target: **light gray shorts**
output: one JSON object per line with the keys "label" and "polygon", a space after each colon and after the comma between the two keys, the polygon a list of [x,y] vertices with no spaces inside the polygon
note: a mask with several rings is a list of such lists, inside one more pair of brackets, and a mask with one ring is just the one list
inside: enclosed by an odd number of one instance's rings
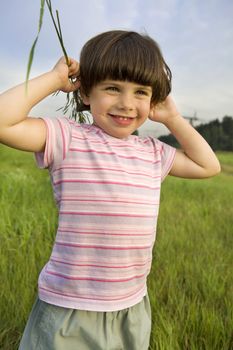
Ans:
{"label": "light gray shorts", "polygon": [[79,310],[64,308],[49,304],[37,299],[34,305],[25,329],[20,345],[19,350],[148,350],[151,330],[151,313],[149,297],[146,295],[141,302],[129,308],[123,310],[111,312],[96,312]]}

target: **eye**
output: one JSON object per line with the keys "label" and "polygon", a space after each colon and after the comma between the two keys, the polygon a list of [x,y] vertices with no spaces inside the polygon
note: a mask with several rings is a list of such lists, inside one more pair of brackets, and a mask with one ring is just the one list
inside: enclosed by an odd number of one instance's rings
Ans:
{"label": "eye", "polygon": [[137,92],[136,93],[140,95],[147,95],[146,91],[142,90],[137,90]]}
{"label": "eye", "polygon": [[140,89],[136,91],[137,96],[138,95],[145,96],[149,96],[149,92],[146,90]]}
{"label": "eye", "polygon": [[120,90],[115,86],[107,86],[106,89],[108,91],[114,92],[118,92]]}

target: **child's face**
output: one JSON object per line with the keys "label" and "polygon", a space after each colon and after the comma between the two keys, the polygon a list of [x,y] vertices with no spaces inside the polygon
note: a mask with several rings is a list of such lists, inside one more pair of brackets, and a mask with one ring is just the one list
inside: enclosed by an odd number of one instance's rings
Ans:
{"label": "child's face", "polygon": [[145,122],[149,115],[151,106],[152,88],[150,86],[146,86],[126,81],[105,80],[93,87],[88,97],[84,95],[83,100],[85,104],[90,105],[90,109],[94,120],[94,124],[110,135],[117,138],[126,138],[142,125]]}

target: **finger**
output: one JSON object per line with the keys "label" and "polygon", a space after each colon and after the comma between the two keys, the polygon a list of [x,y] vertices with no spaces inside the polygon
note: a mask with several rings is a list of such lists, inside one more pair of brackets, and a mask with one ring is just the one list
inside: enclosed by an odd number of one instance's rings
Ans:
{"label": "finger", "polygon": [[79,66],[79,64],[75,59],[69,58],[69,68],[71,68],[71,69],[77,66]]}
{"label": "finger", "polygon": [[154,110],[152,109],[151,109],[148,116],[149,119],[153,118],[154,114]]}
{"label": "finger", "polygon": [[78,79],[74,80],[73,79],[71,86],[72,91],[74,91],[80,88],[81,84],[80,80]]}
{"label": "finger", "polygon": [[69,69],[69,77],[74,77],[75,78],[79,77],[79,66],[75,66],[73,67],[71,68],[73,69]]}

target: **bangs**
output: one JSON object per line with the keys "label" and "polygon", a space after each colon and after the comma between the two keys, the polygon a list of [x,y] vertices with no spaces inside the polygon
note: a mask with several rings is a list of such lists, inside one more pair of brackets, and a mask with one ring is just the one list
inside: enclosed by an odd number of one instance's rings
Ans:
{"label": "bangs", "polygon": [[83,92],[88,95],[92,87],[107,79],[114,80],[134,82],[143,85],[152,87],[152,101],[158,102],[165,99],[171,89],[171,72],[164,60],[158,45],[154,40],[147,36],[141,35],[135,32],[119,31],[111,31],[99,35],[92,39],[83,47],[80,58],[80,75]]}
{"label": "bangs", "polygon": [[120,40],[110,47],[106,47],[106,48],[100,55],[97,62],[95,62],[95,73],[93,72],[95,77],[94,79],[96,83],[100,82],[102,80],[109,79],[126,81],[135,82],[144,85],[148,85],[152,86],[155,82],[155,78],[158,73],[156,69],[156,64],[153,59],[151,52],[147,47],[140,46],[135,44],[131,37],[127,37],[123,40]]}

